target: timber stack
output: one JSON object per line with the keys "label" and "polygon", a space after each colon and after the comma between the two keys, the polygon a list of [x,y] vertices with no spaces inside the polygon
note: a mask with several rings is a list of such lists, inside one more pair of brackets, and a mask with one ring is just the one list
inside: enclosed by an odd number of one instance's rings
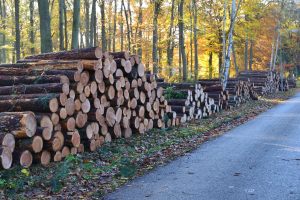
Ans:
{"label": "timber stack", "polygon": [[[219,96],[218,94],[217,98],[219,98],[214,100],[217,101],[220,99],[219,101],[227,103],[226,100],[228,101],[228,106],[232,107],[236,107],[240,105],[242,103],[244,103],[250,100],[250,99],[257,100],[257,95],[254,90],[252,85],[249,80],[247,81],[240,80],[236,78],[229,78],[227,81],[226,91],[221,90]],[[202,79],[198,81],[203,85],[207,86],[212,86],[217,85],[220,87],[221,80],[219,79]],[[211,94],[215,97],[217,96],[213,94]]]}
{"label": "timber stack", "polygon": [[238,78],[240,80],[246,81],[250,81],[253,86],[255,92],[261,95],[263,95],[273,93],[278,91],[279,90],[280,80],[279,74],[275,72],[263,71],[244,71],[239,73]]}
{"label": "timber stack", "polygon": [[70,154],[76,154],[86,150],[94,151],[104,143],[120,137],[129,138],[133,133],[142,134],[153,128],[161,128],[179,124],[179,119],[172,110],[163,94],[163,89],[157,85],[154,75],[145,74],[144,66],[138,56],[131,55],[127,52],[104,52],[99,47],[43,54],[30,56],[13,64],[0,64],[0,134],[1,166],[5,169],[11,168],[12,163],[19,163],[24,167],[29,167],[34,163],[40,163],[45,166],[54,161],[59,161]]}
{"label": "timber stack", "polygon": [[221,109],[228,109],[230,108],[228,103],[230,95],[228,90],[224,90],[220,80],[214,79],[201,79],[197,82],[199,83],[203,86],[204,90],[208,95],[208,97],[213,98],[215,102],[220,108]]}
{"label": "timber stack", "polygon": [[287,79],[289,87],[292,88],[296,88],[296,79],[294,78],[289,78]]}
{"label": "timber stack", "polygon": [[198,82],[197,84],[193,83],[171,83],[159,82],[158,85],[164,88],[164,94],[167,99],[171,109],[177,113],[177,117],[179,117],[180,122],[183,123],[196,119],[200,119],[204,117],[208,117],[210,115],[214,113],[219,112],[220,108],[219,104],[216,104],[215,100],[209,96],[207,92],[205,92],[203,87]]}

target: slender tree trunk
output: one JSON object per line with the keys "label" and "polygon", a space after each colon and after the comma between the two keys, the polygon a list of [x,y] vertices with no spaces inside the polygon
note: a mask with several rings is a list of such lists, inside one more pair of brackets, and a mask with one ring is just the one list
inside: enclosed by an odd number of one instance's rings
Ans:
{"label": "slender tree trunk", "polygon": [[[189,58],[187,59],[187,63],[189,63],[190,69],[190,76],[191,80],[194,74],[193,73],[193,65],[194,67],[193,58],[193,32],[194,28],[193,30],[194,25],[193,21],[194,17],[193,14],[194,10],[192,6],[189,6],[189,10],[190,24],[190,37],[189,41],[190,45],[190,61],[188,60]],[[188,52],[187,55],[189,54]]]}
{"label": "slender tree trunk", "polygon": [[38,0],[39,13],[40,17],[40,26],[41,44],[41,52],[44,53],[48,52],[52,52],[52,44],[51,31],[50,20],[49,9],[49,5],[48,1]]}
{"label": "slender tree trunk", "polygon": [[246,37],[245,45],[244,54],[244,67],[247,72],[248,68],[248,37]]}
{"label": "slender tree trunk", "polygon": [[278,51],[279,41],[280,37],[280,33],[278,31],[277,35],[276,44],[274,58],[273,62],[272,71],[275,70],[276,66]]}
{"label": "slender tree trunk", "polygon": [[121,4],[120,19],[121,19],[120,24],[120,37],[121,51],[125,50],[124,49],[124,32],[123,17],[123,7]]}
{"label": "slender tree trunk", "polygon": [[198,56],[198,34],[197,29],[198,31],[197,23],[198,25],[198,20],[197,16],[198,16],[196,0],[193,0],[193,6],[194,10],[193,15],[194,13],[194,49],[195,47],[194,56],[195,63],[194,66],[194,72],[195,80],[199,79],[198,78],[199,65]]}
{"label": "slender tree trunk", "polygon": [[96,24],[96,0],[93,0],[92,7],[91,16],[90,31],[90,46],[95,46],[96,40],[95,42],[96,35],[95,37],[96,32],[95,34]]}
{"label": "slender tree trunk", "polygon": [[231,21],[230,26],[230,28],[228,36],[228,45],[225,60],[225,65],[223,77],[223,82],[222,80],[223,85],[223,89],[225,89],[227,85],[227,81],[229,77],[230,58],[231,57],[233,41],[233,33],[235,21],[236,13],[236,1],[234,0],[232,0],[231,18],[230,21]]}
{"label": "slender tree trunk", "polygon": [[128,46],[128,50],[131,51],[131,39],[130,34],[131,36],[130,30],[129,17],[127,12],[125,8],[124,0],[122,0],[122,4],[124,11],[126,20],[127,28],[127,34]]}
{"label": "slender tree trunk", "polygon": [[[132,23],[132,18],[131,9],[130,0],[127,0],[128,14],[129,21],[129,25],[128,29],[130,34],[131,41],[133,38]],[[133,52],[136,53],[135,47],[131,47],[130,45],[130,49],[134,48],[133,49]],[[132,43],[131,44],[132,46]]]}
{"label": "slender tree trunk", "polygon": [[116,50],[116,35],[117,19],[117,0],[114,0],[114,11],[113,26],[113,31],[112,42],[113,44],[112,43],[113,52],[117,51]]}
{"label": "slender tree trunk", "polygon": [[[219,71],[219,77],[220,79],[222,74],[223,60],[223,52],[222,48],[223,50],[223,45],[220,45],[220,48],[218,53],[218,57]],[[219,34],[219,44],[222,44],[223,42],[222,30],[220,28],[218,32]]]}
{"label": "slender tree trunk", "polygon": [[29,35],[30,41],[30,52],[32,55],[35,54],[34,39],[34,0],[30,0],[29,8],[30,10],[30,31]]}
{"label": "slender tree trunk", "polygon": [[64,49],[67,50],[68,48],[68,30],[69,32],[68,28],[67,24],[68,26],[67,19],[67,12],[65,2],[64,4],[63,10],[64,14],[64,32],[65,32],[64,34],[65,38],[64,36],[65,45]]}
{"label": "slender tree trunk", "polygon": [[249,66],[249,70],[252,71],[253,57],[253,42],[254,44],[253,40],[250,40],[250,51]]}
{"label": "slender tree trunk", "polygon": [[139,0],[139,9],[138,24],[139,24],[138,27],[139,25],[138,34],[138,54],[141,58],[142,56],[142,28],[141,28],[143,21],[143,17],[142,13],[143,15],[142,10],[143,0]]}
{"label": "slender tree trunk", "polygon": [[16,59],[19,60],[20,58],[20,34],[19,17],[19,2],[20,4],[19,0],[14,0],[15,6],[15,43]]}
{"label": "slender tree trunk", "polygon": [[72,39],[71,48],[74,49],[78,49],[79,47],[79,34],[80,18],[80,0],[74,0],[73,18],[73,22],[72,35]]}
{"label": "slender tree trunk", "polygon": [[101,0],[100,8],[101,12],[101,37],[102,49],[104,52],[107,51],[107,46],[106,35],[105,20],[105,4],[104,0]]}
{"label": "slender tree trunk", "polygon": [[213,65],[213,53],[211,52],[209,52],[209,79],[212,79],[213,68],[212,63]]}
{"label": "slender tree trunk", "polygon": [[235,45],[233,42],[232,49],[234,62],[235,70],[235,74],[237,75],[239,71],[237,62],[235,49]]}
{"label": "slender tree trunk", "polygon": [[158,17],[160,9],[160,6],[161,2],[159,1],[155,1],[154,4],[153,25],[153,44],[152,53],[153,69],[153,73],[157,74],[158,72],[158,57],[157,53],[158,49]]}
{"label": "slender tree trunk", "polygon": [[172,0],[171,15],[169,31],[168,35],[167,56],[167,61],[169,69],[169,76],[172,76],[173,74],[173,70],[172,72],[173,66],[172,67],[173,63],[174,46],[173,34],[174,18],[175,1],[176,0]]}
{"label": "slender tree trunk", "polygon": [[110,1],[109,3],[109,7],[108,11],[109,9],[108,20],[108,32],[107,47],[108,51],[111,52],[112,42],[112,37],[111,39],[112,31],[113,31],[112,28],[112,22],[111,24],[112,18],[112,12],[113,14],[112,7],[112,3],[114,2]]}
{"label": "slender tree trunk", "polygon": [[225,31],[226,23],[226,14],[227,4],[227,0],[225,0],[224,3],[224,8],[223,19],[222,36],[222,64],[221,68],[219,72],[220,73],[220,77],[220,78],[224,78],[225,77],[221,77],[223,75],[224,75],[223,69],[224,70],[225,70],[225,66],[226,54],[226,35]]}
{"label": "slender tree trunk", "polygon": [[89,18],[90,10],[90,4],[89,0],[85,0],[84,4],[85,6],[85,45],[86,47],[90,47],[90,22]]}
{"label": "slender tree trunk", "polygon": [[182,70],[183,74],[182,78],[184,82],[185,81],[187,80],[187,60],[185,50],[184,33],[184,27],[183,14],[183,10],[184,0],[180,0],[179,7],[179,24],[178,22],[179,30],[179,43],[181,51],[180,52],[182,59]]}
{"label": "slender tree trunk", "polygon": [[64,10],[65,4],[64,0],[59,0],[59,38],[60,50],[64,50],[64,44],[65,46],[64,41]]}
{"label": "slender tree trunk", "polygon": [[[3,25],[2,24],[4,31],[6,28],[6,17],[7,19],[6,12],[6,4],[5,0],[0,0],[1,4],[1,18]],[[2,48],[0,52],[1,58],[1,63],[6,63],[6,48]],[[7,45],[6,44],[6,33],[1,33],[2,37],[2,41],[1,41],[3,46]]]}

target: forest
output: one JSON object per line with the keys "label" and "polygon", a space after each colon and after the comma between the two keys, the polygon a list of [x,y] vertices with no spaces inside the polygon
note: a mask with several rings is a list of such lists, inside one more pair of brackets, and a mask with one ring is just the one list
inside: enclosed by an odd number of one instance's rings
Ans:
{"label": "forest", "polygon": [[170,82],[189,81],[206,78],[219,78],[223,75],[233,77],[240,71],[249,70],[277,69],[286,72],[294,70],[298,62],[299,65],[300,39],[299,24],[300,8],[299,3],[292,0],[195,0],[48,0],[0,0],[0,63],[13,63],[29,55],[41,53],[97,46],[101,46],[103,51],[122,51],[127,50],[134,54],[138,54],[144,61],[146,69],[158,74]]}

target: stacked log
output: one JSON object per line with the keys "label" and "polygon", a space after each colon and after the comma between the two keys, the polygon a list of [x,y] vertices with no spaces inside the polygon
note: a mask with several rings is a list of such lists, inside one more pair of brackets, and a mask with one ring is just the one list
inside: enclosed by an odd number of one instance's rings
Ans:
{"label": "stacked log", "polygon": [[[215,99],[215,101],[219,101],[223,103],[220,104],[225,106],[221,108],[226,108],[226,104],[227,105],[231,107],[236,107],[240,105],[242,103],[244,103],[251,99],[257,99],[257,96],[254,90],[252,85],[249,80],[240,80],[236,78],[230,78],[227,80],[226,91],[220,90],[220,94],[216,97],[222,97],[219,99]],[[220,86],[221,80],[219,79],[201,79],[203,80],[199,80],[201,84],[207,87],[215,86],[218,85],[221,90]]]}
{"label": "stacked log", "polygon": [[290,87],[289,84],[289,82],[287,78],[283,78],[283,79],[279,81],[279,91],[288,91]]}
{"label": "stacked log", "polygon": [[239,73],[238,78],[239,80],[248,81],[248,80],[253,84],[253,88],[255,92],[261,95],[263,95],[273,93],[278,91],[279,89],[279,83],[280,79],[278,73],[274,72],[266,71],[244,71]]}
{"label": "stacked log", "polygon": [[216,104],[214,99],[210,97],[207,92],[204,92],[204,88],[200,84],[190,83],[169,83],[161,82],[157,84],[165,89],[164,94],[168,98],[168,102],[172,110],[174,110],[177,114],[178,120],[182,123],[196,119],[200,119],[204,117],[208,117],[210,115],[219,111],[221,107],[217,104]]}
{"label": "stacked log", "polygon": [[12,161],[20,163],[24,167],[28,167],[33,163],[40,163],[47,166],[51,161],[59,161],[70,154],[75,154],[87,150],[94,151],[105,142],[121,137],[128,138],[133,134],[142,134],[153,128],[161,128],[179,124],[178,116],[172,110],[163,94],[163,89],[158,87],[154,75],[145,74],[144,66],[138,56],[123,52],[103,53],[99,47],[29,56],[15,64],[0,65],[1,78],[0,83],[0,130],[2,141],[2,161],[2,168],[10,168]]}
{"label": "stacked log", "polygon": [[287,79],[289,87],[292,88],[296,88],[297,87],[296,83],[296,79],[294,78],[289,78]]}

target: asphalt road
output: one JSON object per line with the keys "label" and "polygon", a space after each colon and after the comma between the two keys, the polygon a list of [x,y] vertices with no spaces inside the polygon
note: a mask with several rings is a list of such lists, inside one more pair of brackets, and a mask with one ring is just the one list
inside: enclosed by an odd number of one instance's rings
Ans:
{"label": "asphalt road", "polygon": [[295,97],[258,116],[258,117],[230,131],[224,135],[213,140],[209,141],[202,145],[196,150],[186,156],[181,157],[166,166],[162,166],[142,177],[138,178],[111,194],[107,195],[104,199],[109,200],[140,200],[144,199],[149,200],[181,200],[185,199],[208,200],[294,200],[300,200],[300,92]]}

